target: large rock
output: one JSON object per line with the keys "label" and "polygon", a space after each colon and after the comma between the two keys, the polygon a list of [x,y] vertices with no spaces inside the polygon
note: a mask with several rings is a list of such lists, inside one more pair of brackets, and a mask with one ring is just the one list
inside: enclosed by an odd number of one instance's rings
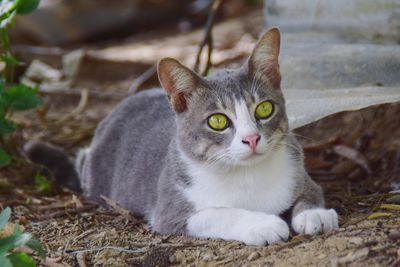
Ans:
{"label": "large rock", "polygon": [[265,20],[268,27],[275,25],[281,28],[282,34],[282,47],[281,70],[284,74],[282,86],[286,88],[307,89],[345,88],[369,86],[400,86],[400,31],[400,0],[331,0],[265,0]]}
{"label": "large rock", "polygon": [[[315,90],[305,89],[285,89],[283,90],[286,100],[286,105],[290,128],[295,129],[303,126],[335,113],[346,111],[353,111],[365,108],[374,105],[398,102],[400,101],[400,87],[356,87],[358,88],[336,89]],[[392,119],[397,120],[398,121],[397,117]]]}
{"label": "large rock", "polygon": [[357,40],[363,39],[375,42],[400,42],[400,0],[297,0],[265,0],[265,18],[268,26],[274,25],[278,25],[285,31],[310,31],[339,33],[345,38],[351,38]]}
{"label": "large rock", "polygon": [[396,45],[354,44],[301,43],[289,43],[282,41],[281,72],[283,73],[282,88],[289,88],[320,89],[329,88],[345,88],[365,86],[400,86],[400,46]]}

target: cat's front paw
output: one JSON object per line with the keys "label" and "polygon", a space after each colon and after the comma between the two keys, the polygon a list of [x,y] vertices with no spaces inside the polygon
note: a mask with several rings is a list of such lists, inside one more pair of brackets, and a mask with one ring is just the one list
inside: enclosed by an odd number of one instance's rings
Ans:
{"label": "cat's front paw", "polygon": [[306,210],[301,212],[292,219],[292,227],[295,232],[301,234],[315,235],[315,234],[323,232],[328,232],[334,229],[338,229],[338,215],[334,209],[329,209],[318,208]]}
{"label": "cat's front paw", "polygon": [[245,228],[242,233],[243,234],[242,241],[249,245],[253,245],[262,246],[275,243],[279,241],[286,241],[289,236],[289,228],[285,221],[277,216],[264,214],[263,215],[254,220],[254,218],[246,224]]}

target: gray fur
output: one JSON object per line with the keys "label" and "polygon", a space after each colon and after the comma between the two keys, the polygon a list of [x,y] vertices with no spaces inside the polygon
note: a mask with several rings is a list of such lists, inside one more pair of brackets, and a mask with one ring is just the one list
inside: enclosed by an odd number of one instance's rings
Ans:
{"label": "gray fur", "polygon": [[[207,114],[218,112],[221,107],[234,113],[235,100],[244,100],[248,106],[256,104],[256,99],[267,98],[275,103],[275,115],[267,123],[259,121],[257,127],[263,137],[268,140],[274,137],[279,137],[279,146],[287,145],[293,156],[298,175],[292,205],[292,217],[305,209],[323,206],[323,197],[320,187],[313,182],[304,169],[302,148],[289,131],[284,98],[279,86],[280,80],[277,62],[271,62],[271,69],[263,72],[264,65],[258,66],[262,60],[253,57],[262,53],[254,53],[249,61],[237,70],[221,70],[206,78],[201,78],[174,60],[168,59],[160,64],[159,75],[167,95],[160,89],[149,90],[127,98],[110,114],[101,122],[96,131],[91,146],[80,152],[77,161],[77,167],[85,195],[96,201],[103,195],[117,202],[124,207],[148,220],[154,230],[164,234],[186,234],[186,221],[194,211],[194,206],[183,196],[182,189],[190,186],[192,181],[181,153],[198,162],[207,162],[216,152],[230,144],[236,131],[234,126],[224,133],[212,131],[206,125]],[[256,49],[260,49],[266,45],[261,42]]]}

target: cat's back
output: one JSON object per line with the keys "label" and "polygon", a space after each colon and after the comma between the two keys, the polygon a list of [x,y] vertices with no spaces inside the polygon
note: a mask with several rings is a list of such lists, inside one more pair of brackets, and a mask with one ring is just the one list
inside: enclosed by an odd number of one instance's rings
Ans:
{"label": "cat's back", "polygon": [[84,161],[81,174],[84,190],[89,197],[96,199],[101,195],[108,196],[123,206],[137,213],[141,214],[144,207],[150,202],[156,201],[151,193],[144,197],[141,193],[147,192],[150,187],[156,188],[157,180],[163,167],[163,163],[172,137],[175,130],[175,116],[169,105],[167,98],[163,91],[159,89],[151,89],[129,97],[122,102],[101,122],[96,130],[91,146],[87,150],[87,155]]}
{"label": "cat's back", "polygon": [[148,132],[149,127],[161,127],[164,125],[161,125],[163,121],[173,119],[174,115],[170,107],[163,89],[152,89],[144,91],[132,96],[130,96],[121,102],[97,127],[93,141],[94,143],[100,139],[106,133],[112,131],[119,135],[123,133],[120,127],[124,129],[131,126],[134,128],[131,130],[138,134],[145,132]]}

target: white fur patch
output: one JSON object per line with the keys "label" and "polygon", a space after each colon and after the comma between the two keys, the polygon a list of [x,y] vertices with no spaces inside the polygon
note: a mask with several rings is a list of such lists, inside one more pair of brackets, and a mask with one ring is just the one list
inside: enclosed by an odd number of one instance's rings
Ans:
{"label": "white fur patch", "polygon": [[239,208],[254,211],[258,211],[277,215],[289,208],[293,202],[293,191],[295,188],[296,182],[294,177],[296,173],[296,168],[287,149],[283,146],[279,150],[275,151],[263,161],[251,166],[240,166],[236,168],[228,170],[217,170],[204,167],[204,165],[186,159],[189,174],[192,178],[191,185],[183,189],[183,193],[188,200],[192,203],[197,211],[211,207],[222,207]]}
{"label": "white fur patch", "polygon": [[245,137],[249,135],[251,135],[258,132],[257,125],[256,127],[254,115],[251,115],[247,106],[245,102],[243,100],[241,101],[235,101],[235,108],[236,120],[234,121],[236,130],[236,133],[240,139],[240,141]]}
{"label": "white fur patch", "polygon": [[294,217],[292,221],[292,226],[295,232],[300,234],[304,234],[313,235],[322,232],[328,232],[334,229],[338,229],[338,216],[335,210],[331,209],[315,208],[317,209],[311,209],[303,211]]}
{"label": "white fur patch", "polygon": [[227,208],[209,208],[201,211],[189,218],[187,228],[190,235],[198,237],[204,237],[221,238],[227,240],[238,240],[250,245],[263,246],[267,244],[271,244],[283,240],[287,240],[289,233],[289,229],[286,223],[276,215],[269,215],[259,212],[253,212],[241,209]]}
{"label": "white fur patch", "polygon": [[[250,109],[244,101],[235,101],[235,116],[231,116],[236,129],[235,134],[231,143],[227,150],[230,159],[232,159],[235,164],[240,165],[251,165],[255,163],[260,161],[260,159],[266,159],[263,156],[267,154],[269,149],[271,149],[271,145],[262,133],[258,130],[255,119],[254,115],[254,111],[250,106]],[[254,135],[255,134],[260,134],[260,139],[255,150],[253,151],[248,144],[244,144],[242,141],[248,136]],[[254,151],[257,154],[254,158]]]}
{"label": "white fur patch", "polygon": [[[193,236],[202,237],[211,237],[242,241],[250,245],[264,245],[287,239],[289,232],[287,224],[277,216],[292,206],[294,200],[293,195],[296,184],[295,176],[297,172],[297,165],[292,158],[286,146],[282,146],[273,151],[262,135],[255,152],[259,155],[255,155],[250,147],[242,142],[244,137],[259,133],[254,119],[245,102],[235,102],[236,119],[232,121],[236,129],[236,134],[229,148],[221,153],[228,154],[222,164],[209,165],[191,160],[181,150],[181,155],[188,168],[188,174],[192,178],[189,186],[181,188],[183,194],[193,205],[196,213],[188,219],[188,233]],[[223,164],[229,164],[228,168]]]}

